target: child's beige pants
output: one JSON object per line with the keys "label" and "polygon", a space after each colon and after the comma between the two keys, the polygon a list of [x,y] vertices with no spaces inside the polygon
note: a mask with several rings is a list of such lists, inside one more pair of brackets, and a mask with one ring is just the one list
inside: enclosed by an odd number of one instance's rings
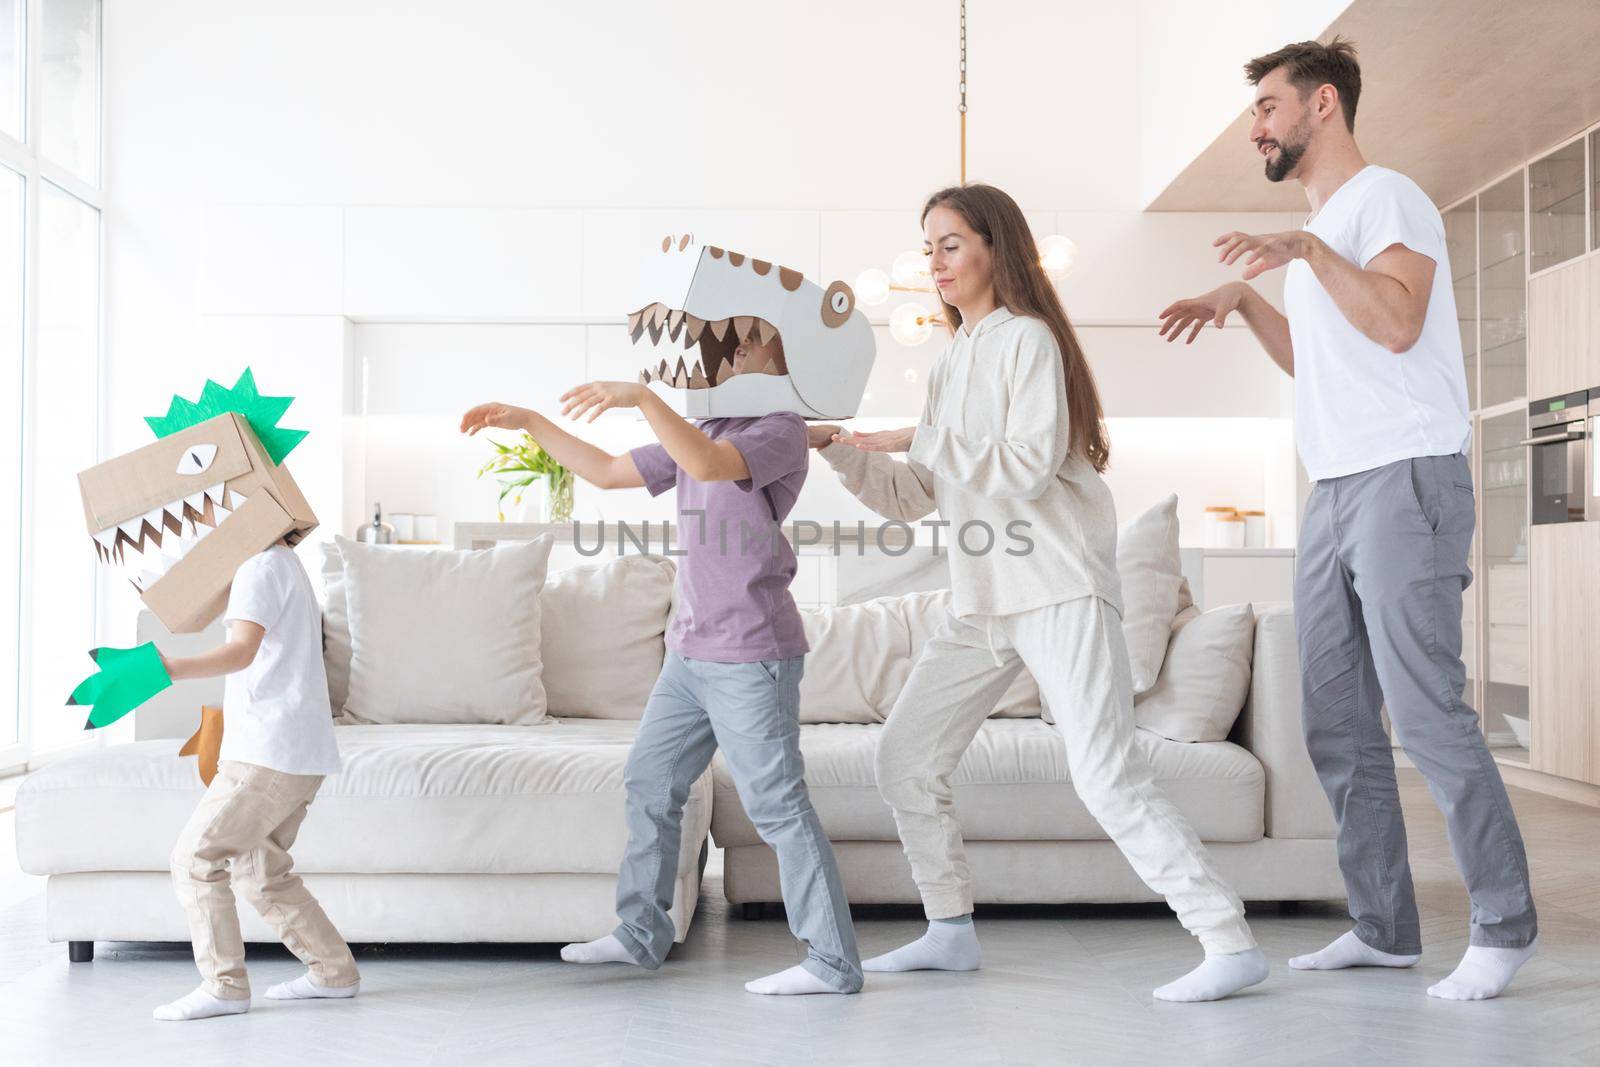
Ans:
{"label": "child's beige pants", "polygon": [[175,888],[189,920],[194,956],[207,992],[222,999],[247,999],[250,994],[242,939],[230,880],[273,927],[285,945],[308,967],[315,982],[326,987],[348,987],[360,981],[349,947],[293,870],[289,851],[324,777],[287,774],[251,764],[224,761],[183,831],[173,853],[171,865]]}

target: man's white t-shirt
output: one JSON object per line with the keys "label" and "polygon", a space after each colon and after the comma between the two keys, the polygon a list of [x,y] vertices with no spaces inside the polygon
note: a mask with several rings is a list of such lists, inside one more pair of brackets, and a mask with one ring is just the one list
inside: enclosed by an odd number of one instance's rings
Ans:
{"label": "man's white t-shirt", "polygon": [[1408,458],[1461,453],[1471,440],[1463,357],[1443,224],[1440,212],[1416,184],[1395,171],[1369,164],[1339,187],[1305,227],[1339,255],[1365,269],[1373,258],[1396,243],[1430,258],[1436,265],[1421,335],[1413,347],[1397,355],[1365,335],[1345,318],[1304,260],[1295,260],[1286,268],[1285,301],[1294,355],[1296,437],[1301,459],[1313,481],[1356,473]]}
{"label": "man's white t-shirt", "polygon": [[276,544],[246,561],[235,574],[224,620],[254,622],[266,631],[252,665],[225,678],[224,729],[219,759],[247,763],[294,775],[325,775],[340,772],[342,762],[335,738],[323,656],[321,614],[309,576],[293,550]]}

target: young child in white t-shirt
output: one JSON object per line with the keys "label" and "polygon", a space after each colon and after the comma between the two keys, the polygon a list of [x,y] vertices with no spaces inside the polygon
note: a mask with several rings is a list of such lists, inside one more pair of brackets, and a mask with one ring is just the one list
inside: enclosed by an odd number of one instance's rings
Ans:
{"label": "young child in white t-shirt", "polygon": [[325,776],[341,770],[322,655],[321,613],[306,569],[282,540],[247,560],[236,572],[224,617],[229,637],[224,645],[196,657],[162,658],[172,680],[226,675],[223,736],[217,773],[181,835],[172,857],[173,884],[186,911],[202,985],[184,997],[155,1009],[156,1019],[185,1020],[246,1012],[250,1006],[250,991],[232,886],[236,886],[309,970],[307,974],[267,990],[269,999],[349,998],[358,991],[359,977],[351,950],[294,871],[288,851]]}

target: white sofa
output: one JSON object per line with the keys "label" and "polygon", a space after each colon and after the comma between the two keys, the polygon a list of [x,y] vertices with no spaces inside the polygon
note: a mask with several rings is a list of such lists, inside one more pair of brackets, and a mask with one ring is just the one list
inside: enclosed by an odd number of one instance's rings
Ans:
{"label": "white sofa", "polygon": [[[622,767],[658,663],[671,603],[671,560],[635,556],[552,575],[544,590],[544,678],[554,721],[544,725],[339,725],[336,732],[347,769],[324,784],[294,849],[297,867],[347,938],[359,942],[546,942],[593,938],[612,929],[615,876],[625,838]],[[202,791],[193,760],[176,755],[203,703],[220,700],[220,683],[182,683],[139,712],[142,730],[170,734],[51,762],[24,781],[16,798],[18,855],[23,870],[47,877],[47,935],[71,943],[73,959],[90,958],[94,941],[182,941],[188,934],[167,873],[170,848]],[[1184,744],[1141,733],[1159,780],[1193,822],[1242,897],[1256,901],[1342,897],[1328,810],[1301,742],[1293,619],[1286,607],[1259,612],[1246,704],[1228,741]],[[918,594],[805,613],[813,647],[802,692],[802,740],[812,798],[836,847],[850,896],[857,903],[917,901],[889,812],[872,783],[876,734],[946,594]],[[1064,753],[1024,677],[981,731],[957,773],[956,799],[981,902],[1145,901],[1153,898],[1082,808],[1066,776]],[[773,856],[757,837],[720,762],[696,783],[686,807],[674,918],[680,941],[686,934],[698,897],[709,832],[725,851],[725,894],[750,912],[780,898]],[[576,609],[615,621],[609,636],[627,655],[580,653],[565,622]],[[244,907],[245,938],[271,941],[269,929]],[[331,679],[338,676],[339,640],[328,641]],[[627,595],[627,611],[592,600]]]}

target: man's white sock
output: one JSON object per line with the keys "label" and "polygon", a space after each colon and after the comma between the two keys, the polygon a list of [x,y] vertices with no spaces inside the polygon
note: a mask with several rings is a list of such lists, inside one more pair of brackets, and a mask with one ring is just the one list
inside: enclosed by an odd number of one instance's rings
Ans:
{"label": "man's white sock", "polygon": [[166,1021],[183,1021],[245,1013],[250,1009],[250,999],[224,999],[216,997],[201,987],[172,1002],[157,1007],[152,1014],[155,1019]]}
{"label": "man's white sock", "polygon": [[1270,968],[1262,951],[1253,948],[1242,952],[1228,954],[1208,955],[1201,965],[1180,978],[1153,991],[1156,999],[1171,1002],[1195,1002],[1219,1000],[1247,987],[1260,983],[1267,977]]}
{"label": "man's white sock", "polygon": [[266,993],[267,999],[280,1000],[336,999],[343,999],[355,997],[359,989],[359,983],[346,987],[327,987],[316,983],[308,973],[289,981],[271,986]]}
{"label": "man's white sock", "polygon": [[870,972],[896,972],[918,970],[970,971],[980,969],[981,951],[973,923],[952,923],[932,921],[922,937],[894,951],[863,961],[863,970]]}
{"label": "man's white sock", "polygon": [[1355,967],[1379,967],[1402,968],[1413,966],[1420,959],[1420,955],[1408,954],[1403,955],[1384,952],[1368,946],[1351,930],[1317,952],[1294,957],[1288,961],[1289,968],[1297,970],[1334,970]]}
{"label": "man's white sock", "polygon": [[797,965],[783,971],[746,983],[744,988],[750,993],[768,995],[838,994],[842,992],[828,984],[802,966]]}
{"label": "man's white sock", "polygon": [[585,943],[569,944],[561,949],[561,957],[565,962],[585,964],[614,962],[638,965],[620,941],[613,935],[607,935],[599,939]]}
{"label": "man's white sock", "polygon": [[1453,1000],[1480,1000],[1495,998],[1507,987],[1519,968],[1536,953],[1538,943],[1537,938],[1527,946],[1519,948],[1470,946],[1456,969],[1448,977],[1432,986],[1427,991],[1431,997]]}

